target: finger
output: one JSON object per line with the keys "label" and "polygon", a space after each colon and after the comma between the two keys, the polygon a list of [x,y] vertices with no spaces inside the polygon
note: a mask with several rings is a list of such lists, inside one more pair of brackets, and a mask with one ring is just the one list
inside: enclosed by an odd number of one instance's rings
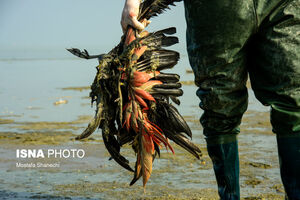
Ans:
{"label": "finger", "polygon": [[125,24],[125,23],[122,19],[121,23],[121,27],[122,27],[123,34],[126,32],[127,24]]}
{"label": "finger", "polygon": [[145,26],[143,27],[147,27],[151,22],[150,20],[144,19],[144,21],[143,19],[141,23]]}
{"label": "finger", "polygon": [[134,17],[131,17],[130,25],[131,25],[135,28],[139,30],[143,30],[145,27],[142,23],[138,21],[136,16],[132,16]]}
{"label": "finger", "polygon": [[125,33],[128,25],[127,21],[126,23],[127,20],[125,11],[123,11],[120,23],[122,28],[123,33]]}

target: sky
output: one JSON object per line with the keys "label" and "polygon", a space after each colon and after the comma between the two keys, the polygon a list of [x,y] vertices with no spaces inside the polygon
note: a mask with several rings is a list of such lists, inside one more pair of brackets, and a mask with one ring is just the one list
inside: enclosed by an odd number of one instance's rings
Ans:
{"label": "sky", "polygon": [[[124,5],[124,0],[31,0],[0,0],[0,51],[10,51],[21,50],[25,51],[44,50],[53,50],[72,47],[98,49],[107,51],[119,43],[122,32],[120,24],[121,12]],[[173,26],[177,27],[180,43],[178,48],[185,48],[185,32],[186,26],[185,24],[183,3],[181,2],[174,7],[158,17],[153,18],[151,23],[147,29],[151,31],[157,30]]]}

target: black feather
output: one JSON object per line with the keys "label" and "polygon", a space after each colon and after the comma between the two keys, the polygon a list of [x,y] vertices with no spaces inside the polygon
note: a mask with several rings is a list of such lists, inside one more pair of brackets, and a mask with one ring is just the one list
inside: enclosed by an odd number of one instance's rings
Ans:
{"label": "black feather", "polygon": [[118,138],[117,138],[120,145],[120,146],[124,146],[122,145],[129,143],[133,141],[135,136],[135,134],[131,129],[128,133],[127,130],[122,128],[123,129],[120,129],[118,136]]}
{"label": "black feather", "polygon": [[103,138],[103,142],[104,142],[106,148],[110,154],[113,159],[120,165],[126,169],[132,172],[134,172],[134,171],[129,165],[129,161],[124,157],[120,154],[120,147],[118,141],[113,137],[115,136],[110,135],[102,134]]}
{"label": "black feather", "polygon": [[171,27],[167,28],[151,33],[155,35],[162,34],[172,35],[176,33],[176,27]]}
{"label": "black feather", "polygon": [[175,51],[170,50],[160,49],[161,50],[146,51],[137,64],[137,69],[140,71],[152,70],[152,69],[160,71],[165,69],[169,69],[174,67],[177,63],[179,59],[179,53]]}
{"label": "black feather", "polygon": [[156,50],[161,48],[162,47],[166,47],[171,46],[179,42],[178,38],[173,36],[166,36],[163,34],[159,34],[155,35],[151,35],[148,37],[142,40],[142,44],[147,46],[148,48],[148,50]]}
{"label": "black feather", "polygon": [[169,117],[171,123],[172,121],[172,125],[177,132],[183,132],[187,134],[188,136],[192,138],[192,133],[189,127],[184,119],[179,113],[177,109],[171,104],[169,104],[165,103],[164,105],[167,109],[169,113]]}
{"label": "black feather", "polygon": [[181,83],[166,83],[162,84],[155,85],[151,88],[155,88],[168,89],[177,89],[181,88]]}
{"label": "black feather", "polygon": [[131,186],[142,176],[142,172],[139,172],[139,175],[137,175],[138,171],[137,169],[138,157],[135,165],[134,177],[130,183],[130,187]]}
{"label": "black feather", "polygon": [[173,141],[180,146],[189,152],[193,155],[198,159],[200,159],[201,155],[201,150],[195,145],[187,138],[181,133],[171,132],[168,130],[167,129],[164,133],[169,139]]}
{"label": "black feather", "polygon": [[150,92],[148,92],[152,95],[160,94],[163,95],[167,96],[170,95],[177,96],[181,96],[183,95],[183,91],[180,89],[172,89],[156,88],[152,88]]}
{"label": "black feather", "polygon": [[178,126],[178,122],[175,118],[175,116],[181,118],[181,116],[174,115],[174,112],[177,112],[176,108],[166,102],[160,101],[157,104],[156,111],[150,115],[151,120],[157,124],[163,131],[164,135],[169,139],[173,141],[180,146],[196,157],[198,159],[200,159],[201,155],[201,150],[187,138],[188,137],[183,134],[190,135],[192,134],[183,131],[186,131],[186,127],[180,125],[182,123],[181,121],[182,119],[179,120],[180,122]]}
{"label": "black feather", "polygon": [[175,104],[180,105],[180,101],[177,97],[173,96],[170,96],[170,98]]}
{"label": "black feather", "polygon": [[153,79],[159,80],[163,82],[170,83],[178,82],[180,78],[181,77],[177,74],[167,73],[163,73],[161,72],[160,74],[156,75]]}
{"label": "black feather", "polygon": [[160,158],[160,150],[159,146],[155,143],[154,142],[155,154],[156,157],[156,153]]}
{"label": "black feather", "polygon": [[182,0],[145,0],[141,3],[140,8],[140,13],[138,17],[138,20],[145,19],[149,20],[150,18],[162,13],[164,10],[169,9],[170,4],[171,5],[175,6],[174,2],[179,2]]}

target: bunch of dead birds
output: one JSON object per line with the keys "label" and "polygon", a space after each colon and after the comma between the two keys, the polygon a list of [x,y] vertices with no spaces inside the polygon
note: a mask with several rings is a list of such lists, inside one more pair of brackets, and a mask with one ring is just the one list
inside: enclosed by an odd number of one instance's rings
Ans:
{"label": "bunch of dead birds", "polygon": [[[163,145],[174,153],[174,151],[168,140],[169,139],[182,147],[199,159],[201,155],[200,149],[190,141],[192,134],[190,128],[174,106],[170,102],[170,100],[179,105],[180,103],[177,97],[183,94],[179,81],[180,75],[160,72],[163,70],[173,68],[177,63],[179,59],[179,53],[175,51],[169,50],[163,48],[178,43],[178,38],[172,35],[176,33],[176,29],[173,27],[151,33],[144,31],[139,33],[130,26],[122,37],[121,42],[107,54],[95,55],[90,55],[86,50],[82,51],[76,48],[68,49],[72,54],[85,59],[98,58],[99,63],[94,81],[91,87],[90,95],[92,103],[96,102],[97,107],[95,116],[86,129],[77,139],[82,139],[88,137],[98,128],[102,129],[102,133],[104,144],[114,160],[123,167],[128,170],[134,172],[134,177],[130,184],[134,184],[141,176],[143,180],[144,188],[152,172],[152,164],[156,155],[160,155],[160,149]],[[145,19],[148,20],[152,17],[161,13],[177,0],[144,0],[141,4],[138,19],[141,21]],[[134,171],[130,166],[128,160],[120,154],[120,148],[128,143],[132,146],[137,158]]]}

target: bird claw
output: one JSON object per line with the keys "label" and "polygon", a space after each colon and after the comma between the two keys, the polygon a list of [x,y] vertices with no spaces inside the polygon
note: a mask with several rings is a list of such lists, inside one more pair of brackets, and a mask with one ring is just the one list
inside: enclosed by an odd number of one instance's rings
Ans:
{"label": "bird claw", "polygon": [[84,51],[80,51],[79,49],[75,48],[71,48],[69,49],[65,49],[67,50],[74,55],[81,58],[88,59],[92,59],[101,57],[104,54],[94,55],[89,55],[88,51],[85,48]]}

